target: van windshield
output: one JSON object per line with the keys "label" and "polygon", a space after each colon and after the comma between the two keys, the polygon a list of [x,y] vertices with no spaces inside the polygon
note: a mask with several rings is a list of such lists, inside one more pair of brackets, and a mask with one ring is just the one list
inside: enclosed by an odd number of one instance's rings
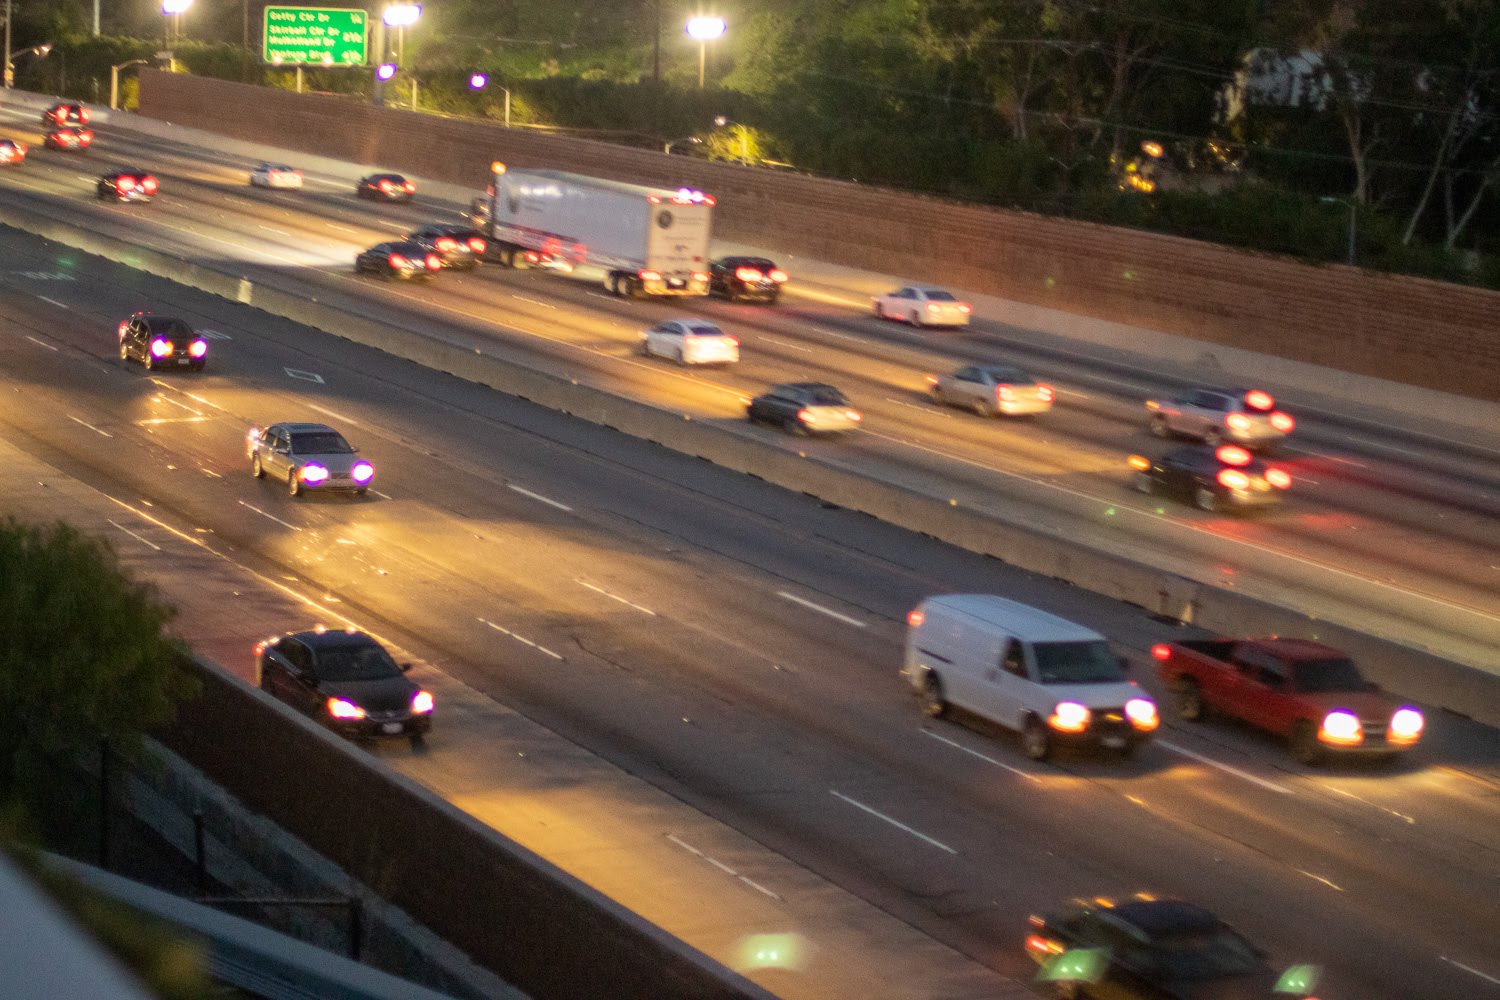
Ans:
{"label": "van windshield", "polygon": [[1034,644],[1033,649],[1039,678],[1043,684],[1088,683],[1119,681],[1125,678],[1118,660],[1103,640],[1065,642],[1040,642]]}

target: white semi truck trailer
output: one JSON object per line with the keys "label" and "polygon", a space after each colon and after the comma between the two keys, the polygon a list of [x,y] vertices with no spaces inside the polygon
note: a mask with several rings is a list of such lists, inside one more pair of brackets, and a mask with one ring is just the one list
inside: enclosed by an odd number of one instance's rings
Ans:
{"label": "white semi truck trailer", "polygon": [[510,170],[496,162],[485,195],[474,200],[471,210],[472,223],[491,238],[489,254],[507,266],[543,266],[567,271],[582,270],[602,271],[604,287],[614,294],[627,297],[642,295],[707,295],[709,288],[709,253],[713,197],[693,189],[660,189],[551,170]]}

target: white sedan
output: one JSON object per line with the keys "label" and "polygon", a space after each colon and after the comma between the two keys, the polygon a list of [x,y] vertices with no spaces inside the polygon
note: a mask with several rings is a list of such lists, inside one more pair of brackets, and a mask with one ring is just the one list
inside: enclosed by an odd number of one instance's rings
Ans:
{"label": "white sedan", "polygon": [[304,180],[302,172],[298,169],[284,164],[261,163],[249,173],[249,183],[253,186],[260,186],[269,188],[298,189],[303,187]]}
{"label": "white sedan", "polygon": [[663,321],[642,333],[640,348],[643,354],[669,358],[682,365],[701,364],[731,364],[739,361],[739,341],[709,321],[700,319],[681,319]]}
{"label": "white sedan", "polygon": [[972,310],[971,304],[960,300],[950,292],[936,287],[915,285],[905,287],[874,298],[872,304],[875,317],[902,320],[914,326],[968,326]]}

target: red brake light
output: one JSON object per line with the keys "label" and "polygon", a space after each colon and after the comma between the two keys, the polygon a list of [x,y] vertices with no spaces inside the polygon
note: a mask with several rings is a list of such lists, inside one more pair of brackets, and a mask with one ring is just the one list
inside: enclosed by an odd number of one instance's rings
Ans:
{"label": "red brake light", "polygon": [[388,180],[382,179],[379,183],[379,189],[388,193],[392,188],[392,183]]}
{"label": "red brake light", "polygon": [[1231,413],[1226,418],[1226,423],[1230,428],[1238,430],[1244,430],[1248,429],[1250,425],[1250,421],[1249,417],[1242,413]]}
{"label": "red brake light", "polygon": [[[935,386],[939,385],[939,378],[933,375],[929,374],[925,376],[927,383],[931,386]],[[122,332],[123,330],[123,323],[122,325]]]}
{"label": "red brake light", "polygon": [[1283,412],[1278,411],[1271,414],[1269,419],[1272,427],[1284,433],[1290,433],[1295,425],[1295,421],[1290,415]]}
{"label": "red brake light", "polygon": [[858,410],[848,409],[845,411],[845,415],[850,421],[858,422],[862,420],[862,415]]}
{"label": "red brake light", "polygon": [[87,108],[80,108],[78,117],[80,122],[87,123],[92,115]]}
{"label": "red brake light", "polygon": [[119,335],[123,336],[127,329],[129,321],[123,321],[119,324],[118,331]]}
{"label": "red brake light", "polygon": [[1286,489],[1291,485],[1291,477],[1287,472],[1279,468],[1273,468],[1266,470],[1265,477],[1268,483],[1277,488]]}
{"label": "red brake light", "polygon": [[79,133],[78,134],[78,139],[83,145],[87,145],[92,142],[93,134],[91,131],[84,131]]}
{"label": "red brake light", "polygon": [[195,340],[190,345],[189,352],[193,358],[200,358],[206,355],[207,345],[206,341],[200,340]]}
{"label": "red brake light", "polygon": [[960,303],[958,306],[959,311],[963,314],[968,315],[972,313],[972,307],[966,303]]}
{"label": "red brake light", "polygon": [[1151,650],[1153,658],[1159,661],[1165,661],[1171,658],[1171,648],[1169,644],[1161,643],[1153,645]]}
{"label": "red brake light", "polygon": [[1250,481],[1247,475],[1237,469],[1223,469],[1218,473],[1217,481],[1227,489],[1236,490],[1242,490],[1248,487]]}
{"label": "red brake light", "polygon": [[804,408],[799,410],[796,416],[799,422],[805,422],[809,419],[810,411]]}
{"label": "red brake light", "polygon": [[785,271],[779,269],[772,269],[768,275],[771,280],[778,283],[783,283],[790,279],[788,275]]}
{"label": "red brake light", "polygon": [[660,272],[648,269],[638,272],[638,277],[645,282],[658,282],[662,280],[662,276]]}
{"label": "red brake light", "polygon": [[1004,401],[1010,401],[1015,399],[1015,391],[1008,385],[1001,385],[997,387],[997,399]]}
{"label": "red brake light", "polygon": [[473,252],[482,254],[485,250],[486,246],[484,239],[473,237],[468,240],[469,247]]}
{"label": "red brake light", "polygon": [[414,714],[422,714],[432,712],[434,707],[434,699],[432,694],[425,690],[420,690],[413,695],[411,709]]}
{"label": "red brake light", "polygon": [[1274,405],[1274,398],[1269,394],[1260,390],[1253,390],[1246,393],[1244,398],[1247,406],[1251,409],[1261,411],[1271,410]]}
{"label": "red brake light", "polygon": [[742,281],[759,281],[763,276],[761,271],[757,269],[749,267],[740,267],[735,270],[735,277]]}
{"label": "red brake light", "polygon": [[1051,386],[1044,384],[1039,384],[1037,390],[1038,397],[1044,401],[1050,402],[1054,400],[1055,394],[1055,390]]}
{"label": "red brake light", "polygon": [[441,268],[441,258],[433,253],[426,256],[426,265],[429,270],[437,270]]}
{"label": "red brake light", "polygon": [[157,180],[153,177],[148,176],[142,180],[141,185],[144,191],[149,194],[155,194],[159,186]]}
{"label": "red brake light", "polygon": [[698,271],[694,271],[691,275],[691,279],[696,282],[706,282],[709,280],[709,276],[706,272]]}
{"label": "red brake light", "polygon": [[152,341],[150,345],[150,353],[155,357],[161,358],[170,355],[172,351],[172,345],[168,340],[161,338],[157,338]]}
{"label": "red brake light", "polygon": [[1217,449],[1215,453],[1217,458],[1226,465],[1239,466],[1248,465],[1252,459],[1250,453],[1242,447],[1234,445],[1224,445]]}
{"label": "red brake light", "polygon": [[134,189],[136,185],[136,180],[131,177],[119,177],[116,182],[117,189],[121,191],[130,191]]}
{"label": "red brake light", "polygon": [[923,624],[925,620],[925,615],[920,609],[914,609],[907,615],[907,622],[910,627],[917,627]]}
{"label": "red brake light", "polygon": [[405,190],[409,193],[413,193],[415,191],[415,187],[414,182],[406,181],[403,186]]}
{"label": "red brake light", "polygon": [[443,236],[436,240],[435,245],[438,250],[446,252],[455,249],[458,245],[456,241],[450,237]]}
{"label": "red brake light", "polygon": [[397,268],[407,266],[408,262],[403,255],[394,253],[389,255],[388,262],[392,268]]}

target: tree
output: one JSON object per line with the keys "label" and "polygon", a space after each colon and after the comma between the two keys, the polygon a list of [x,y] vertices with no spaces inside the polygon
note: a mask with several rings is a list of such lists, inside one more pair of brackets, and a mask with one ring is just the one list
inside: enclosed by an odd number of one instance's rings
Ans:
{"label": "tree", "polygon": [[64,523],[39,528],[8,519],[0,524],[0,791],[13,798],[36,793],[35,780],[47,761],[93,748],[101,736],[109,736],[113,745],[128,752],[145,732],[173,717],[177,704],[194,694],[197,687],[187,668],[186,644],[163,631],[176,613],[151,586],[127,579],[111,546]]}

